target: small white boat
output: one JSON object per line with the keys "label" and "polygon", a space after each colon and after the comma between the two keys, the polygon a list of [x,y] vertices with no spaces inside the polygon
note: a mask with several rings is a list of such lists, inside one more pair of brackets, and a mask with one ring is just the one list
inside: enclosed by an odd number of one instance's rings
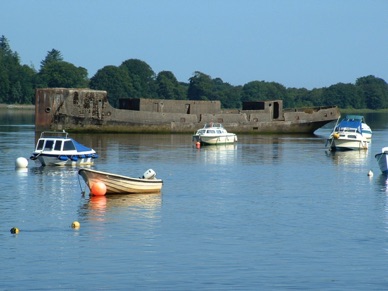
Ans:
{"label": "small white boat", "polygon": [[41,133],[40,137],[36,145],[35,150],[30,157],[30,159],[40,163],[41,166],[64,166],[89,165],[93,165],[95,159],[99,157],[94,150],[83,145],[68,136],[68,133],[64,131],[60,132],[56,131],[47,131]]}
{"label": "small white boat", "polygon": [[195,142],[199,142],[202,144],[207,145],[228,144],[232,143],[237,142],[237,135],[233,133],[228,133],[226,129],[223,127],[221,123],[206,123],[203,128],[197,130],[196,134],[194,134],[192,140]]}
{"label": "small white boat", "polygon": [[156,178],[156,173],[151,169],[147,170],[142,177],[138,178],[134,178],[126,176],[105,172],[89,169],[83,168],[78,171],[78,173],[83,179],[91,192],[94,184],[98,182],[103,182],[106,187],[106,194],[120,194],[151,193],[156,193],[160,192],[163,184],[162,180]]}
{"label": "small white boat", "polygon": [[330,135],[325,146],[329,145],[330,150],[355,150],[368,149],[372,136],[372,132],[369,126],[365,122],[363,116],[355,115],[347,115],[344,119],[337,123]]}
{"label": "small white boat", "polygon": [[377,160],[379,167],[382,173],[387,173],[388,175],[388,147],[383,147],[381,151],[382,152],[375,155],[375,159]]}

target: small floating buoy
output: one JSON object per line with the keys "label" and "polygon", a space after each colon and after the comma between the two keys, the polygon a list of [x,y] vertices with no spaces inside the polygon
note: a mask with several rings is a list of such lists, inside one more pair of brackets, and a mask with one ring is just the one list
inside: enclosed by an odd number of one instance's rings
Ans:
{"label": "small floating buoy", "polygon": [[91,194],[94,195],[98,196],[102,196],[106,194],[106,186],[103,182],[99,181],[98,180],[91,188]]}
{"label": "small floating buoy", "polygon": [[14,227],[10,229],[10,232],[13,234],[18,234],[19,233],[19,229],[15,227]]}
{"label": "small floating buoy", "polygon": [[200,142],[196,142],[196,148],[200,148],[201,144],[200,146]]}
{"label": "small floating buoy", "polygon": [[370,177],[373,177],[373,171],[371,170],[370,169],[367,175]]}
{"label": "small floating buoy", "polygon": [[78,221],[74,221],[71,226],[71,227],[75,229],[79,229],[80,227],[80,223]]}
{"label": "small floating buoy", "polygon": [[15,162],[15,167],[18,168],[27,168],[28,166],[28,160],[26,158],[22,157],[18,157]]}

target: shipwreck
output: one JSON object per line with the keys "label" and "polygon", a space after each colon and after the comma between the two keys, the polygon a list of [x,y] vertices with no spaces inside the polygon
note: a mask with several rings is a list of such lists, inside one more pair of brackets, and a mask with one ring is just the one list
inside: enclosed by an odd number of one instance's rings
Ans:
{"label": "shipwreck", "polygon": [[220,101],[172,100],[139,98],[135,99],[119,99],[119,109],[115,108],[109,104],[107,91],[71,88],[44,88],[36,90],[35,107],[35,131],[56,130],[65,130],[69,132],[155,133],[192,133],[206,123],[213,122],[222,123],[230,132],[251,134],[262,133],[312,133],[319,128],[330,122],[338,119],[340,115],[339,109],[335,106],[292,109],[283,109],[283,100],[244,102],[240,110],[222,110]]}

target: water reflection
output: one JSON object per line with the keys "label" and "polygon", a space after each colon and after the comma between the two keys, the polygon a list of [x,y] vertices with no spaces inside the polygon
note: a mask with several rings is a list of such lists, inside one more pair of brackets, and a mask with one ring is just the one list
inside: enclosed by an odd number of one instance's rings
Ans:
{"label": "water reflection", "polygon": [[[161,207],[161,197],[162,197],[160,193],[152,193],[150,194],[123,194],[109,195],[100,197],[96,196],[90,196],[89,201],[89,206],[93,209],[95,205],[99,209],[103,208],[105,209],[124,208],[141,209],[145,209],[153,211]],[[103,197],[105,199],[99,199]]]}
{"label": "water reflection", "polygon": [[197,149],[197,157],[204,161],[205,163],[216,164],[225,164],[232,163],[236,160],[237,156],[237,149],[238,145],[236,144],[227,144],[223,145],[211,145],[203,146],[199,149]]}
{"label": "water reflection", "polygon": [[46,167],[41,166],[37,167],[30,167],[29,171],[32,175],[36,175],[39,179],[43,180],[44,179],[55,178],[57,182],[62,183],[66,181],[69,177],[73,177],[74,175],[78,173],[78,168],[69,166],[64,167],[58,166],[44,166]]}
{"label": "water reflection", "polygon": [[4,108],[0,108],[0,124],[1,126],[10,125],[19,125],[34,124],[35,115],[35,111],[34,108],[28,109],[23,109],[13,108],[11,106]]}
{"label": "water reflection", "polygon": [[101,196],[90,196],[81,207],[80,212],[80,216],[85,217],[91,220],[104,221],[106,220],[108,216],[114,213],[116,214],[120,212],[126,212],[130,211],[130,215],[133,216],[140,215],[141,217],[150,219],[154,218],[161,208],[162,201],[162,197],[160,193],[152,193],[150,194],[125,194]]}
{"label": "water reflection", "polygon": [[325,151],[327,156],[331,158],[335,165],[354,165],[358,166],[365,165],[367,162],[367,158],[369,155],[369,150],[355,150],[351,151]]}
{"label": "water reflection", "polygon": [[388,176],[386,174],[382,174],[382,172],[380,175],[376,177],[376,182],[379,188],[379,191],[388,193]]}

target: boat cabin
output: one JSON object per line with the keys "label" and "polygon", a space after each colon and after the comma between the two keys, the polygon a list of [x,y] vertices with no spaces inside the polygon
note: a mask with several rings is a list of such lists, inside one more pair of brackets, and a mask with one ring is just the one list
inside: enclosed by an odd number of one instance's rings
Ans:
{"label": "boat cabin", "polygon": [[49,151],[68,152],[73,151],[86,151],[91,149],[80,144],[71,138],[68,137],[68,132],[47,131],[49,132],[42,132],[36,146],[36,151],[42,151],[46,152]]}
{"label": "boat cabin", "polygon": [[209,134],[221,134],[226,132],[226,131],[221,123],[206,123],[203,128],[199,129],[197,132],[198,135]]}

